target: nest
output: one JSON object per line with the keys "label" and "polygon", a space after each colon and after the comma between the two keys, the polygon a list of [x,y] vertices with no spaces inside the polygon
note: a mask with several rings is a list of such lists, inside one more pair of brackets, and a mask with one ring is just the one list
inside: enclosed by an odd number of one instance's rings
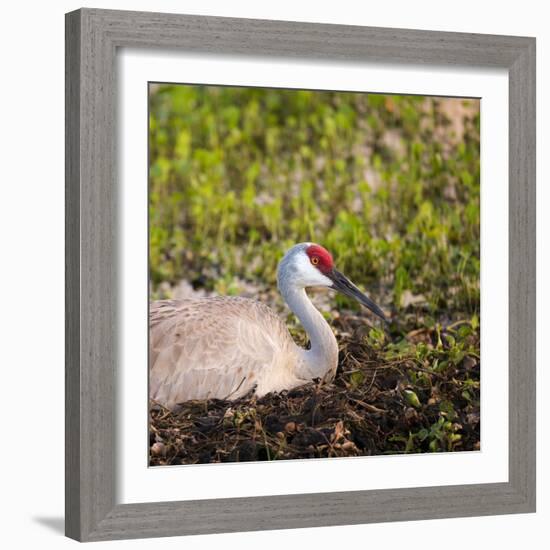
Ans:
{"label": "nest", "polygon": [[[480,449],[479,372],[480,366],[477,358],[466,354],[455,361],[447,361],[444,368],[437,368],[438,362],[421,361],[407,353],[396,357],[383,346],[378,349],[368,342],[369,326],[360,318],[345,316],[339,318],[334,325],[340,348],[339,364],[335,379],[330,383],[315,382],[286,392],[269,394],[261,398],[250,394],[236,401],[209,400],[184,402],[172,412],[153,402],[150,406],[150,466],[358,456],[428,452],[470,451]],[[433,328],[409,333],[406,341],[423,342],[428,349],[442,345],[441,355],[445,354],[445,337]]]}

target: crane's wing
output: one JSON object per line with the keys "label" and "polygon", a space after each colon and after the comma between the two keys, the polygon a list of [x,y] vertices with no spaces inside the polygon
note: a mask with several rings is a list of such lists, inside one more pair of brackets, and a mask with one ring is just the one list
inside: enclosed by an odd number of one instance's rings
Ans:
{"label": "crane's wing", "polygon": [[150,397],[168,408],[186,400],[214,398],[225,399],[236,399],[254,388],[265,369],[270,369],[285,345],[288,332],[278,317],[264,304],[241,298],[218,297],[196,300],[173,300],[153,302],[150,308]]}

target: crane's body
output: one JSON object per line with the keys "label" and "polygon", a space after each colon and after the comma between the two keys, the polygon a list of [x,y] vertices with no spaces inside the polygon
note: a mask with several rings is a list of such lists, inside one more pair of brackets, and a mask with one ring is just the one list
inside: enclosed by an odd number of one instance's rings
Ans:
{"label": "crane's body", "polygon": [[303,349],[296,344],[280,317],[265,304],[245,298],[221,296],[187,300],[164,300],[153,302],[150,308],[150,397],[168,409],[187,400],[213,398],[235,400],[253,390],[259,396],[275,391],[289,390],[317,378],[329,380],[335,376],[338,360],[338,348],[336,339],[329,325],[307,296],[304,288],[322,286],[336,289],[357,299],[383,319],[382,311],[341,274],[334,269],[331,256],[323,247],[309,243],[300,243],[289,250],[278,266],[278,287],[287,304],[304,326],[311,344],[310,349]]}

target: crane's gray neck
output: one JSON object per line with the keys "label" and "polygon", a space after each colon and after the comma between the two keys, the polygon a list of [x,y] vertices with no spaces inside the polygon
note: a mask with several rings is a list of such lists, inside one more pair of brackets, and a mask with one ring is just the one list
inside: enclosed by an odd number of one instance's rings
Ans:
{"label": "crane's gray neck", "polygon": [[338,347],[336,339],[329,325],[321,314],[312,303],[303,288],[298,288],[288,285],[284,280],[279,282],[280,291],[287,304],[300,321],[308,335],[311,345],[309,350],[300,349],[300,353],[312,379],[316,378],[333,377],[337,368],[338,358]]}

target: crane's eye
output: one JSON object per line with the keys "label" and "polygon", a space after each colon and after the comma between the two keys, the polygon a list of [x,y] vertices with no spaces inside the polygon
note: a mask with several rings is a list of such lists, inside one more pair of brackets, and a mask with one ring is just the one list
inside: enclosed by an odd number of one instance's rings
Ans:
{"label": "crane's eye", "polygon": [[311,262],[313,265],[317,265],[319,262],[319,258],[314,256],[314,257],[311,258]]}

